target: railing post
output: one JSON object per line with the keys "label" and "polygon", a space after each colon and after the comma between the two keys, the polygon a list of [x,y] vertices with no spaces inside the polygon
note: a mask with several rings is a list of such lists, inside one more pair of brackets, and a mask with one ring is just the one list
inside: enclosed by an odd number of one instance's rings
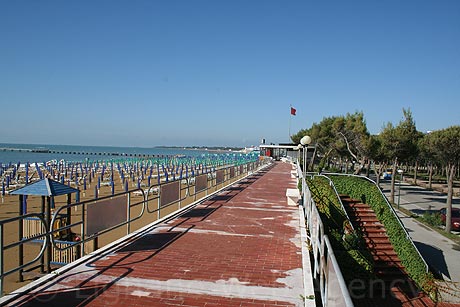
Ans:
{"label": "railing post", "polygon": [[3,275],[4,271],[3,254],[4,250],[3,249],[4,242],[3,231],[3,224],[0,224],[0,297],[4,296],[3,295],[3,279],[4,279]]}
{"label": "railing post", "polygon": [[80,252],[80,257],[83,257],[85,254],[85,242],[84,244],[86,234],[85,233],[85,218],[86,204],[83,204],[82,207],[82,214],[81,218],[82,222],[81,227],[81,242],[82,240]]}
{"label": "railing post", "polygon": [[[18,266],[22,266],[23,265],[24,247],[21,243],[18,247]],[[21,242],[23,238],[23,219],[19,219],[21,220],[18,220],[18,236],[19,242]],[[19,201],[20,205],[19,210],[19,215],[22,216],[24,215],[24,211],[23,206],[24,197],[23,195],[19,195]],[[23,275],[23,271],[21,268],[18,272],[19,276],[18,275],[19,282],[23,282],[24,280]]]}
{"label": "railing post", "polygon": [[[46,242],[47,247],[46,248],[46,265],[46,269],[47,273],[51,273],[51,261],[52,253],[51,238],[52,234],[49,234],[50,238]],[[47,197],[46,220],[46,225],[47,229],[52,230],[51,219],[51,197]]]}
{"label": "railing post", "polygon": [[[130,232],[130,222],[131,224],[130,217],[130,213],[131,197],[130,198],[131,194],[132,193],[128,193],[127,198],[127,222],[128,220],[127,227],[127,236]],[[144,201],[143,205],[145,205],[146,201],[146,196],[145,194],[143,195]],[[147,196],[149,192],[149,188],[147,191]]]}

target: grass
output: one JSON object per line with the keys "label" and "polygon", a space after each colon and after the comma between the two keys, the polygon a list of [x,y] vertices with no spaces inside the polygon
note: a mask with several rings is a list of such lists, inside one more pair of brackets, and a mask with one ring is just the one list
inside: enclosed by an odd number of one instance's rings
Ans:
{"label": "grass", "polygon": [[393,206],[395,209],[400,211],[407,216],[415,219],[420,223],[429,228],[437,232],[447,238],[455,242],[455,243],[460,245],[460,235],[455,234],[446,232],[446,231],[438,227],[435,227],[427,222],[422,216],[412,213],[411,211],[401,207],[398,209],[394,206]]}

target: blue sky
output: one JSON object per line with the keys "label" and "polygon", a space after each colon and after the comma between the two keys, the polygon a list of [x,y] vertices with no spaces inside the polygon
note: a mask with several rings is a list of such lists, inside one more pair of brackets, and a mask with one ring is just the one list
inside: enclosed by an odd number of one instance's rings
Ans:
{"label": "blue sky", "polygon": [[[288,141],[289,135],[320,121],[325,117],[363,111],[370,133],[377,134],[387,122],[398,123],[403,117],[402,108],[410,108],[420,131],[434,130],[460,124],[460,0],[397,0],[327,1],[298,0],[286,1],[254,0],[203,1],[199,0],[69,1],[2,1],[0,6],[0,142],[89,145],[144,146],[168,145],[241,146],[257,145],[262,138],[275,143]],[[297,109],[297,115],[290,117],[290,104]]]}

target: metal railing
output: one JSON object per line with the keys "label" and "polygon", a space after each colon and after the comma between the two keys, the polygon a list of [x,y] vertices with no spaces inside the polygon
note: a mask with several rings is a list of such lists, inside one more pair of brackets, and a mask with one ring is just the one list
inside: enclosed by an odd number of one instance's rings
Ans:
{"label": "metal railing", "polygon": [[[231,165],[192,176],[150,186],[147,190],[135,189],[120,193],[99,198],[65,205],[56,209],[48,225],[45,213],[32,213],[0,221],[0,298],[3,294],[5,277],[32,265],[40,260],[43,261],[46,250],[48,268],[53,255],[62,252],[62,258],[71,261],[75,261],[74,250],[78,250],[79,258],[87,254],[86,245],[90,242],[94,243],[94,249],[98,248],[97,240],[101,236],[117,229],[126,227],[126,235],[131,234],[131,226],[133,222],[141,219],[144,215],[157,213],[157,220],[161,218],[161,211],[173,205],[177,205],[177,209],[172,212],[173,214],[181,209],[183,201],[190,200],[190,205],[199,202],[214,193],[251,174],[260,170],[272,162],[268,159],[237,165]],[[4,266],[5,251],[31,242],[41,242],[42,246],[36,257],[26,263],[5,271]],[[23,223],[24,220],[33,218],[41,221],[41,226],[35,226],[35,229],[42,229],[41,233],[33,235],[29,231],[27,239],[23,237],[16,242],[5,244],[4,239],[4,225],[16,222]],[[113,220],[103,219],[107,226],[95,226],[92,231],[88,231],[91,227],[92,219],[99,212],[92,209],[99,206],[104,210],[104,206],[111,206],[111,214],[103,214],[103,218],[110,217],[113,212],[112,208],[120,213],[125,210],[124,214],[121,219]],[[71,233],[79,228],[79,240],[67,241],[58,239],[56,234],[65,233]],[[56,222],[64,216],[70,216],[72,210],[79,212],[71,218],[80,217],[77,221],[70,222],[65,225]],[[132,217],[132,209],[140,207],[139,212]]]}
{"label": "metal railing", "polygon": [[302,193],[303,197],[302,204],[306,219],[308,229],[310,233],[310,240],[313,257],[313,278],[318,284],[323,307],[338,306],[342,307],[345,306],[350,307],[354,306],[348,289],[335,256],[327,235],[324,234],[324,227],[315,203],[312,197],[311,192],[306,184],[305,179],[299,166],[297,166],[298,177],[302,180]]}
{"label": "metal railing", "polygon": [[329,183],[329,185],[334,191],[341,206],[341,208],[344,214],[349,222],[349,227],[353,230],[355,230],[353,225],[352,224],[347,212],[339,195],[332,180],[328,177],[324,175],[318,174],[320,175],[314,175],[314,177],[318,177],[327,179]]}
{"label": "metal railing", "polygon": [[[3,295],[3,289],[4,277],[11,274],[22,270],[25,268],[30,266],[40,260],[46,249],[49,244],[49,233],[45,230],[48,228],[45,220],[42,214],[34,213],[30,213],[22,216],[15,217],[7,219],[0,221],[0,292],[0,296]],[[10,269],[6,271],[5,270],[4,262],[5,252],[13,248],[21,246],[27,243],[33,242],[40,239],[43,243],[40,250],[36,256],[31,260],[25,263],[20,264],[16,267]],[[28,236],[27,238],[22,238],[17,241],[5,244],[4,236],[5,226],[12,223],[23,223],[23,221],[30,218],[35,218],[40,221],[41,225],[42,232],[38,234]]]}

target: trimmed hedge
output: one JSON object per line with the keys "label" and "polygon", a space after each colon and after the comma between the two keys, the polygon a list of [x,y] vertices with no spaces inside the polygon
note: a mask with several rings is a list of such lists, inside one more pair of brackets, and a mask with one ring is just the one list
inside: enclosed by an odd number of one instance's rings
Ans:
{"label": "trimmed hedge", "polygon": [[339,194],[346,194],[355,199],[359,199],[364,203],[369,204],[376,214],[381,223],[386,227],[388,237],[406,270],[410,277],[416,282],[418,286],[431,296],[436,296],[436,290],[434,286],[434,279],[432,274],[426,271],[425,263],[416,249],[407,236],[405,231],[393,213],[379,189],[375,184],[362,177],[334,175],[328,175],[333,182]]}
{"label": "trimmed hedge", "polygon": [[359,233],[353,232],[348,226],[349,222],[334,191],[329,184],[329,182],[326,178],[318,177],[311,179],[307,179],[307,185],[310,190],[323,222],[325,232],[328,236],[345,280],[349,285],[354,279],[359,278],[366,280],[372,277],[374,262],[373,264],[372,256],[365,246],[363,238]]}

